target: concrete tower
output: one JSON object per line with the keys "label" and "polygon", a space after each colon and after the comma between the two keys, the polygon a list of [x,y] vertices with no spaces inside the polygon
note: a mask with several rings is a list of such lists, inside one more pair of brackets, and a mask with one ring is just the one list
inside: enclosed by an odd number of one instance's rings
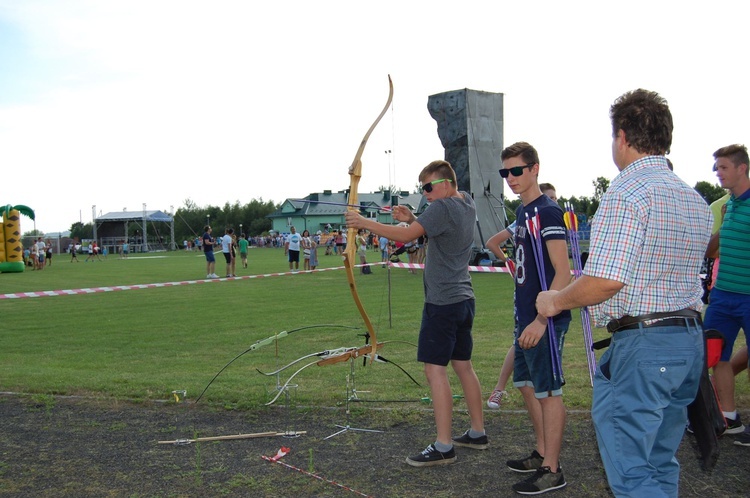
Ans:
{"label": "concrete tower", "polygon": [[500,157],[503,147],[503,94],[463,89],[433,95],[428,98],[428,109],[432,117],[438,123],[438,135],[445,150],[445,160],[451,163],[457,173],[458,189],[471,193],[476,204],[478,221],[475,236],[475,245],[478,250],[482,250],[487,239],[508,225],[504,208],[503,192],[504,182],[499,174]]}

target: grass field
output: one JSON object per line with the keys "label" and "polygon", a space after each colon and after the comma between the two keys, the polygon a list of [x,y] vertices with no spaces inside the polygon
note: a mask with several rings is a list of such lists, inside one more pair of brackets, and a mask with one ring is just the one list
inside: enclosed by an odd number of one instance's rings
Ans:
{"label": "grass field", "polygon": [[[297,369],[318,358],[310,358],[273,377],[262,376],[255,370],[271,371],[304,355],[336,348],[364,345],[363,325],[350,294],[343,269],[312,273],[227,280],[89,294],[0,300],[3,346],[0,350],[0,390],[40,394],[62,394],[142,400],[169,399],[173,390],[186,390],[188,400],[195,400],[220,369],[255,343],[281,332],[316,325],[328,325],[298,331],[238,358],[214,381],[200,402],[230,408],[249,408],[262,405],[275,394],[277,382],[284,383]],[[386,401],[418,402],[429,394],[413,344],[417,339],[423,299],[422,278],[399,268],[388,271],[376,265],[372,275],[356,275],[359,292],[382,342],[395,341],[382,347],[381,354],[410,372],[423,386],[416,386],[393,365],[378,363],[363,367],[361,358],[354,366],[356,387],[364,399]],[[105,261],[71,263],[66,255],[55,255],[52,266],[40,271],[0,275],[0,294],[188,281],[205,277],[205,261],[201,253],[179,252],[133,255],[125,261],[112,256]],[[474,364],[486,396],[496,382],[500,364],[512,340],[513,319],[512,282],[507,274],[473,273],[476,302]],[[349,362],[321,367],[312,365],[294,378],[293,400],[301,404],[332,406],[344,400]],[[578,311],[573,311],[574,320],[566,338],[564,360],[566,378],[565,401],[569,409],[586,409],[590,406],[591,392]],[[282,249],[252,249],[247,270],[238,269],[239,277],[284,271],[287,267]],[[738,407],[750,406],[750,391],[746,379],[737,382]],[[342,266],[341,257],[319,255],[322,269]],[[506,408],[522,408],[520,396],[514,395]],[[224,274],[223,258],[218,257],[216,274]],[[594,330],[595,340],[609,335],[604,330]],[[377,253],[370,252],[367,259],[377,260]]]}

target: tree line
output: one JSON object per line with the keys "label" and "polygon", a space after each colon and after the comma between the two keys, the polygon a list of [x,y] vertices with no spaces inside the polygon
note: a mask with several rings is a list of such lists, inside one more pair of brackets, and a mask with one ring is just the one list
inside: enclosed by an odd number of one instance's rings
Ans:
{"label": "tree line", "polygon": [[[223,228],[231,225],[237,232],[241,231],[250,236],[265,235],[272,227],[272,221],[266,217],[281,206],[271,201],[264,201],[260,197],[242,205],[237,200],[234,204],[226,203],[222,206],[198,206],[190,199],[186,199],[183,206],[174,213],[174,221],[175,241],[191,240],[202,235],[204,226],[209,223],[223,233]],[[588,220],[595,214],[602,197],[609,187],[610,180],[604,177],[599,177],[592,182],[594,193],[591,197],[585,196],[559,197],[560,204],[570,203],[576,213],[583,215]],[[725,195],[726,191],[718,185],[701,180],[693,188],[710,204]],[[70,227],[71,237],[80,240],[93,238],[93,223],[74,222]],[[520,204],[520,199],[506,200],[509,222],[514,221],[516,210]],[[128,236],[133,237],[140,228],[138,224],[130,223]],[[44,234],[36,229],[25,233],[24,236],[43,236]]]}
{"label": "tree line", "polygon": [[[265,217],[277,210],[280,206],[271,201],[265,201],[261,199],[254,199],[243,205],[237,200],[232,204],[227,202],[223,206],[197,206],[195,202],[190,199],[186,199],[183,206],[177,209],[173,216],[175,240],[180,248],[182,240],[192,240],[202,236],[205,225],[209,224],[215,228],[215,232],[223,234],[225,227],[232,227],[239,234],[240,230],[250,236],[262,235],[267,233],[272,227],[272,221]],[[81,240],[93,238],[93,223],[87,223],[75,222],[70,226],[71,238]],[[139,235],[140,229],[140,223],[130,223],[128,227],[128,237],[133,237]],[[158,231],[163,234],[169,234],[163,223],[156,223]],[[153,235],[153,228],[149,226],[146,230]],[[25,235],[44,235],[29,232]]]}
{"label": "tree line", "polygon": [[[569,202],[573,209],[580,217],[583,222],[591,219],[597,211],[602,197],[609,187],[611,181],[604,177],[599,177],[592,182],[594,189],[594,193],[592,197],[585,196],[559,197],[558,201],[562,206]],[[709,205],[723,196],[727,193],[720,185],[711,183],[704,181],[696,182],[694,188],[703,198]],[[509,223],[515,220],[515,212],[520,204],[520,199],[506,201],[506,206],[510,212],[508,213]]]}

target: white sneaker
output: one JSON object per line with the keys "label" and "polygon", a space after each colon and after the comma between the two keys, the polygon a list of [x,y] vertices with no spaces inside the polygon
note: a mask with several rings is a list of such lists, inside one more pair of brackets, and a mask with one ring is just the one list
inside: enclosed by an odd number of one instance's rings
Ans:
{"label": "white sneaker", "polygon": [[499,409],[502,398],[508,395],[506,391],[494,390],[487,401],[487,406],[492,409]]}

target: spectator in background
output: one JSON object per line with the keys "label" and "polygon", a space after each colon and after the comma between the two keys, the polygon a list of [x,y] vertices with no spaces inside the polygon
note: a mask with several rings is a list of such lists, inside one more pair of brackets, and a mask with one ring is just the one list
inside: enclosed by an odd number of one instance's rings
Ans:
{"label": "spectator in background", "polygon": [[85,260],[83,261],[86,263],[90,260],[94,258],[94,244],[93,242],[89,242],[89,244],[87,248],[87,256]]}
{"label": "spectator in background", "polygon": [[247,260],[249,243],[245,233],[241,233],[240,238],[238,243],[239,247],[239,251],[242,265],[243,268],[247,268],[248,266]]}
{"label": "spectator in background", "polygon": [[37,270],[39,264],[38,260],[39,250],[38,240],[34,240],[31,247],[30,253],[30,257],[32,262],[32,266],[33,270]]}
{"label": "spectator in background", "polygon": [[290,234],[286,238],[284,248],[285,246],[285,253],[288,257],[289,269],[294,272],[298,271],[301,241],[301,236],[296,231],[296,227],[292,226],[290,228]]}
{"label": "spectator in background", "polygon": [[319,244],[319,237],[315,237],[311,242],[310,253],[309,264],[310,270],[315,270],[319,263],[318,261],[317,248]]}
{"label": "spectator in background", "polygon": [[357,248],[357,253],[359,257],[361,267],[360,268],[361,274],[371,274],[371,270],[369,266],[367,266],[366,256],[367,246],[367,237],[364,229],[358,229],[355,243]]}
{"label": "spectator in background", "polygon": [[235,265],[234,246],[233,238],[234,230],[229,227],[225,229],[225,235],[221,237],[220,241],[221,241],[222,252],[226,262],[226,278],[237,276],[235,274]]}
{"label": "spectator in background", "polygon": [[47,240],[45,244],[45,250],[46,266],[51,266],[52,264],[52,258],[53,254],[51,245],[49,240]]}
{"label": "spectator in background", "polygon": [[44,242],[40,236],[37,241],[37,269],[43,270],[45,266],[46,252],[46,246]]}
{"label": "spectator in background", "polygon": [[301,242],[301,246],[303,253],[303,268],[306,272],[310,270],[310,260],[311,254],[312,240],[310,236],[309,230],[305,229],[302,234]]}
{"label": "spectator in background", "polygon": [[381,254],[381,263],[385,263],[381,266],[386,267],[389,259],[389,240],[384,236],[380,236],[378,240],[379,245]]}
{"label": "spectator in background", "polygon": [[204,233],[201,239],[204,253],[206,260],[206,266],[207,278],[210,279],[220,278],[215,273],[215,264],[214,247],[215,239],[211,236],[212,228],[208,225],[204,227]]}
{"label": "spectator in background", "polygon": [[345,236],[341,230],[335,232],[335,239],[334,254],[343,254],[344,249],[346,244]]}

